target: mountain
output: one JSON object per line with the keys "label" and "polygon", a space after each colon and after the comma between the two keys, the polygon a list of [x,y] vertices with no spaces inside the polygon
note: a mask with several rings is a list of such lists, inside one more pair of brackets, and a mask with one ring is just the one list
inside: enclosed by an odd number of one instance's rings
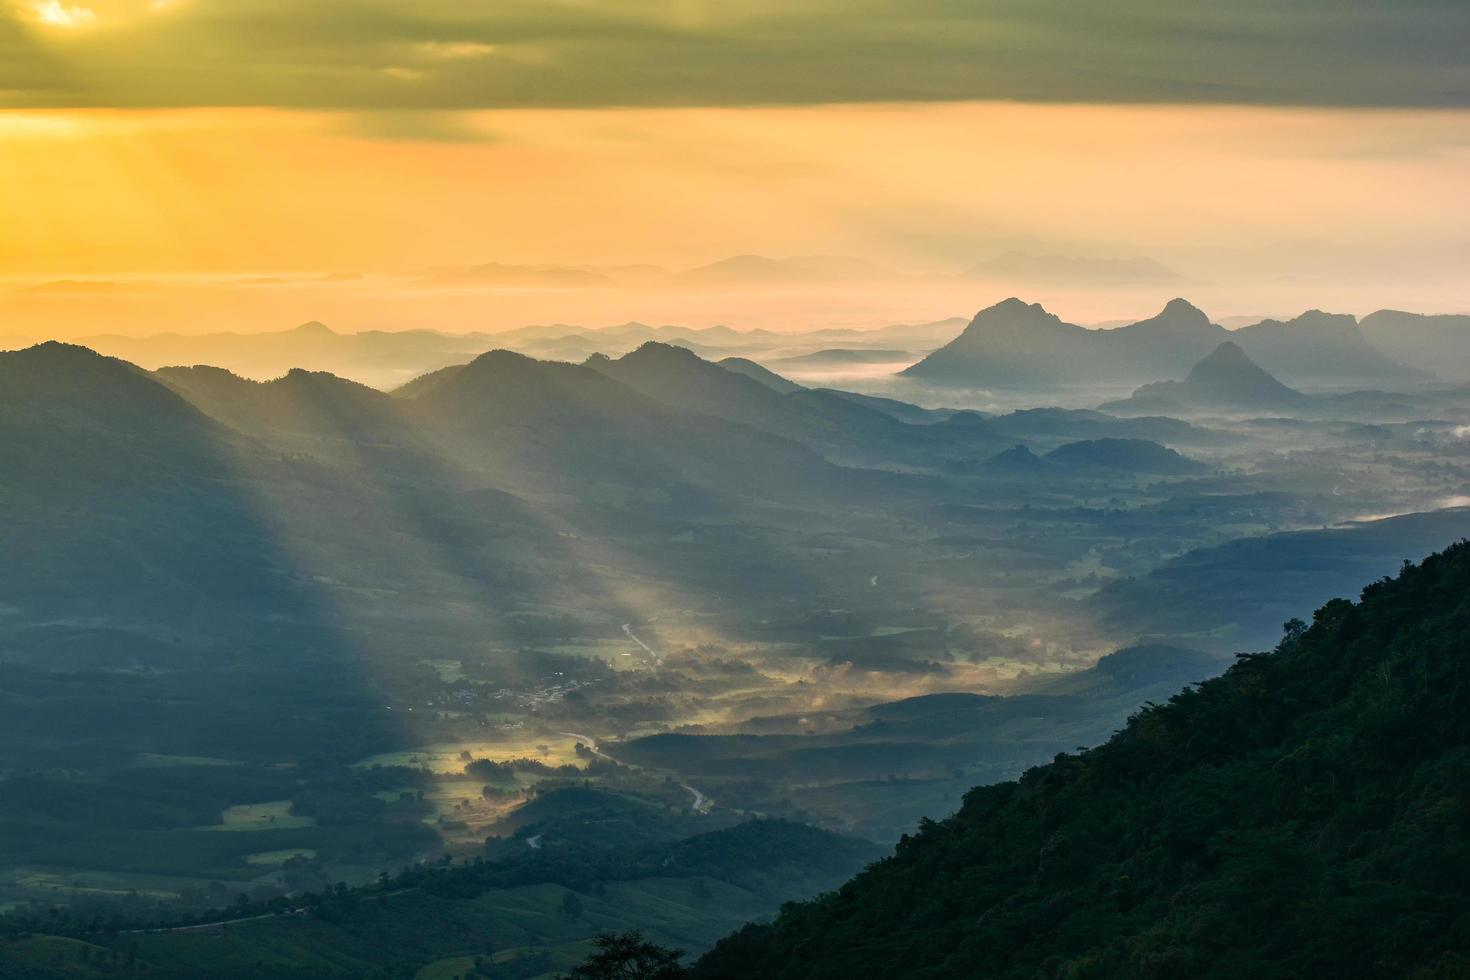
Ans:
{"label": "mountain", "polygon": [[286,439],[409,440],[406,423],[394,398],[375,389],[323,372],[293,369],[281,377],[268,382],[251,381],[220,368],[200,365],[189,367],[166,367],[154,372],[154,376],[214,419],[264,440],[278,442]]}
{"label": "mountain", "polygon": [[[946,409],[928,409],[896,399],[835,389],[821,389],[826,393],[878,411],[910,424],[932,424],[946,420],[955,414],[954,410]],[[978,416],[984,413],[971,412]]]}
{"label": "mountain", "polygon": [[1091,668],[1031,683],[1027,688],[1038,693],[1084,697],[1104,697],[1130,694],[1141,702],[1155,697],[1166,699],[1183,688],[1218,673],[1227,663],[1220,656],[1164,644],[1138,644],[1103,656]]}
{"label": "mountain", "polygon": [[1182,277],[1175,271],[1150,258],[1092,258],[1052,254],[1034,254],[1022,251],[1010,251],[977,264],[961,275],[965,277],[990,280],[1015,279],[1033,283],[1058,284],[1127,285],[1173,283],[1182,281]]}
{"label": "mountain", "polygon": [[1327,386],[1361,386],[1369,384],[1410,383],[1423,380],[1426,375],[1386,356],[1367,341],[1354,316],[1311,310],[1289,321],[1268,320],[1236,330],[1232,337],[1252,358],[1292,384]]}
{"label": "mountain", "polygon": [[1232,334],[1212,321],[1203,311],[1180,297],[1168,302],[1160,312],[1153,317],[1107,331],[1099,336],[1103,344],[1110,348],[1114,357],[1119,357],[1132,369],[1149,378],[1175,375],[1207,354]]}
{"label": "mountain", "polygon": [[969,452],[988,435],[980,430],[961,440],[947,430],[904,422],[889,413],[852,398],[821,390],[801,389],[784,394],[746,375],[724,369],[683,348],[657,342],[649,342],[617,360],[601,357],[590,358],[586,366],[668,407],[686,413],[697,413],[744,425],[800,444],[835,462],[921,461],[931,452]]}
{"label": "mountain", "polygon": [[741,357],[728,357],[716,362],[723,368],[748,377],[781,394],[786,394],[804,387],[749,359]]}
{"label": "mountain", "polygon": [[1409,555],[1428,551],[1442,542],[1470,537],[1470,508],[1457,508],[1410,514],[1330,528],[1282,532],[1233,540],[1216,546],[1193,549],[1164,562],[1147,574],[1110,583],[1084,602],[1102,630],[1110,635],[1168,637],[1213,650],[1234,650],[1268,641],[1283,619],[1394,571]]}
{"label": "mountain", "polygon": [[1083,440],[1063,445],[1045,455],[1044,461],[1075,472],[1108,471],[1141,475],[1188,475],[1206,472],[1206,466],[1157,443],[1142,439],[1103,438],[1094,440]]}
{"label": "mountain", "polygon": [[582,268],[551,265],[508,265],[494,262],[432,274],[423,279],[425,283],[440,285],[509,285],[561,288],[609,287],[617,284],[614,279],[600,272]]}
{"label": "mountain", "polygon": [[1031,384],[1050,384],[1085,378],[1088,372],[1086,352],[1096,346],[1090,330],[1065,322],[1036,304],[1028,304],[1014,297],[979,312],[956,339],[899,373],[903,376],[931,383],[954,385],[1019,387]]}
{"label": "mountain", "polygon": [[291,329],[244,334],[227,332],[190,335],[163,333],[146,336],[98,335],[81,340],[87,347],[151,368],[183,364],[207,364],[223,367],[253,379],[271,379],[293,369],[326,370],[361,381],[387,386],[401,383],[421,373],[468,359],[491,346],[490,334],[447,334],[429,330],[369,331],[341,334],[314,320]]}
{"label": "mountain", "polygon": [[1470,902],[1470,725],[1463,707],[1470,694],[1465,654],[1470,638],[1470,545],[1460,544],[1364,589],[1360,603],[1337,599],[1318,609],[1310,626],[1294,620],[1275,652],[1243,656],[1225,673],[1139,712],[1105,744],[1030,770],[1018,780],[972,790],[954,817],[924,823],[894,853],[831,894],[785,909],[774,923],[749,926],[718,944],[691,972],[698,978],[995,977],[1439,977],[1464,976],[1470,965],[1464,910]]}
{"label": "mountain", "polygon": [[779,259],[756,255],[747,254],[734,256],[678,273],[674,278],[683,282],[715,284],[728,283],[855,281],[885,280],[894,278],[894,273],[868,261],[848,257],[825,255],[799,256]]}
{"label": "mountain", "polygon": [[1414,368],[1449,380],[1470,381],[1470,315],[1423,315],[1394,310],[1380,310],[1364,318],[1359,327],[1366,341],[1384,355]]}
{"label": "mountain", "polygon": [[1023,476],[1033,476],[1043,474],[1051,470],[1052,464],[1037,455],[1025,445],[1017,445],[985,460],[983,464],[987,469]]}
{"label": "mountain", "polygon": [[1318,386],[1359,386],[1367,382],[1406,383],[1422,380],[1423,375],[1384,356],[1367,343],[1352,317],[1310,312],[1288,322],[1266,321],[1231,332],[1211,322],[1203,312],[1182,299],[1171,300],[1157,316],[1116,328],[1095,331],[1067,323],[1039,306],[1011,298],[980,312],[958,337],[900,374],[930,383],[961,386],[1012,387],[1142,382],[1180,373],[1229,339],[1269,371]]}
{"label": "mountain", "polygon": [[[408,401],[413,416],[458,455],[469,454],[479,467],[499,472],[513,482],[529,475],[568,490],[595,478],[626,486],[646,488],[683,484],[759,493],[777,493],[831,477],[819,458],[791,441],[697,410],[683,411],[675,396],[696,388],[682,372],[666,370],[668,362],[701,366],[701,379],[710,385],[725,383],[753,400],[783,398],[759,383],[704,361],[688,351],[650,342],[641,356],[614,361],[599,357],[585,365],[538,361],[507,350],[490,351],[465,366],[417,381]],[[607,368],[625,363],[625,369],[614,373]]]}
{"label": "mountain", "polygon": [[1183,381],[1156,382],[1139,388],[1130,398],[1100,406],[1101,410],[1131,413],[1211,412],[1242,412],[1262,414],[1299,412],[1311,404],[1310,397],[1283,384],[1253,361],[1237,344],[1227,340],[1193,367]]}
{"label": "mountain", "polygon": [[767,362],[774,368],[785,370],[838,370],[869,365],[911,361],[915,358],[912,353],[902,350],[853,348],[830,348],[799,355],[774,359]]}
{"label": "mountain", "polygon": [[1118,417],[1099,411],[1079,409],[1038,408],[1013,411],[993,418],[989,426],[996,431],[1019,440],[1030,440],[1055,444],[1081,439],[1118,438],[1144,439],[1172,446],[1215,446],[1231,441],[1228,434],[1202,428],[1178,419],[1159,416]]}

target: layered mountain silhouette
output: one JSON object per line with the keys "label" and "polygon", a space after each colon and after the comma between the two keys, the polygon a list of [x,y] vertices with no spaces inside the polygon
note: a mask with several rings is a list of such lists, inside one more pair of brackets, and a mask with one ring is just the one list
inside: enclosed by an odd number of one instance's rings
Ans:
{"label": "layered mountain silhouette", "polygon": [[1124,473],[1144,476],[1185,475],[1203,472],[1207,467],[1173,450],[1145,439],[1104,438],[1093,440],[1083,440],[1063,445],[1042,457],[1046,462],[1075,471],[1105,472],[1114,475]]}
{"label": "layered mountain silhouette", "polygon": [[1096,258],[1051,254],[1039,254],[1013,250],[977,264],[962,274],[969,278],[1021,280],[1031,282],[1084,283],[1096,285],[1114,285],[1179,282],[1182,278],[1177,272],[1150,258]]}
{"label": "layered mountain silhouette", "polygon": [[1040,306],[1011,298],[980,312],[956,339],[902,372],[904,376],[934,384],[980,387],[1014,387],[1139,382],[1180,374],[1227,339],[1234,342],[1268,369],[1296,382],[1327,386],[1360,385],[1374,381],[1401,382],[1420,379],[1422,374],[1387,357],[1366,342],[1353,317],[1312,311],[1288,322],[1270,320],[1232,332],[1210,321],[1205,313],[1182,299],[1171,300],[1156,316],[1111,330],[1091,330],[1063,321]]}
{"label": "layered mountain silhouette", "polygon": [[668,407],[684,412],[708,415],[789,438],[831,459],[845,461],[909,459],[947,445],[961,453],[969,453],[998,437],[979,429],[962,437],[940,427],[911,424],[874,405],[833,391],[802,388],[784,393],[772,387],[767,379],[760,380],[702,359],[684,348],[650,341],[618,360],[596,355],[585,365]]}
{"label": "layered mountain silhouette", "polygon": [[1386,356],[1367,341],[1357,321],[1350,315],[1311,310],[1289,321],[1268,320],[1236,330],[1232,337],[1252,358],[1272,372],[1295,383],[1333,387],[1420,380],[1424,374]]}
{"label": "layered mountain silhouette", "polygon": [[748,377],[781,394],[786,394],[798,390],[803,386],[786,378],[754,361],[743,357],[728,357],[716,362],[723,368]]}
{"label": "layered mountain silhouette", "polygon": [[1387,357],[1448,380],[1470,381],[1470,314],[1425,315],[1393,310],[1380,310],[1364,318],[1359,326],[1367,342]]}
{"label": "layered mountain silhouette", "polygon": [[1194,413],[1205,411],[1260,413],[1287,413],[1301,411],[1312,403],[1311,397],[1282,383],[1258,365],[1234,342],[1226,341],[1194,366],[1183,380],[1156,382],[1140,387],[1130,398],[1101,406],[1102,410],[1131,413]]}

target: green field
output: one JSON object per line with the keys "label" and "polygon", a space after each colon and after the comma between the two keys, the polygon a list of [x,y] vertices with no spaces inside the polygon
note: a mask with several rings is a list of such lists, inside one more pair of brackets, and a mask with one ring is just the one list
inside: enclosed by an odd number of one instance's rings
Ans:
{"label": "green field", "polygon": [[198,828],[205,831],[246,832],[297,829],[316,826],[314,817],[294,815],[291,811],[292,805],[288,799],[263,803],[234,805],[223,810],[221,824]]}

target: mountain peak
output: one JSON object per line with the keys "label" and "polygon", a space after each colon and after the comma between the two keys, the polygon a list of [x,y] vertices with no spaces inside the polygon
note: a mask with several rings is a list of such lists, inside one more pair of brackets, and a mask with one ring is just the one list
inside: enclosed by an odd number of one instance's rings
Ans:
{"label": "mountain peak", "polygon": [[1046,310],[1040,303],[1028,303],[1014,295],[977,312],[965,332],[978,329],[1039,325],[1061,324],[1060,318]]}
{"label": "mountain peak", "polygon": [[1207,372],[1224,368],[1253,370],[1268,374],[1253,361],[1237,343],[1228,340],[1221,343],[1216,349],[1195,365],[1189,374],[1192,376],[1201,371]]}
{"label": "mountain peak", "polygon": [[332,330],[324,324],[318,321],[307,321],[287,332],[300,336],[337,336],[336,332]]}
{"label": "mountain peak", "polygon": [[1167,302],[1160,315],[1167,315],[1173,317],[1184,317],[1208,323],[1208,317],[1203,311],[1185,299],[1177,297]]}
{"label": "mountain peak", "polygon": [[702,360],[692,351],[685,347],[660,341],[648,340],[619,360],[650,361],[674,364],[684,364]]}

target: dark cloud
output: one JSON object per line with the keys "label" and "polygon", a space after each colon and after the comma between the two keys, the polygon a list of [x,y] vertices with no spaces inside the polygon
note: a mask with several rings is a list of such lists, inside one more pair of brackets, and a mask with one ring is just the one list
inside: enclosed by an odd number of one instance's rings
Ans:
{"label": "dark cloud", "polygon": [[529,106],[651,106],[985,99],[1079,102],[1179,102],[1376,106],[1462,106],[1470,104],[1470,4],[1462,0],[783,0],[610,0],[606,2],[467,2],[463,0],[178,0],[158,7],[147,0],[76,0],[74,6],[97,8],[95,24],[70,28],[34,23],[35,3],[18,0],[0,18],[0,106],[150,106],[259,105],[367,110],[437,110]]}

